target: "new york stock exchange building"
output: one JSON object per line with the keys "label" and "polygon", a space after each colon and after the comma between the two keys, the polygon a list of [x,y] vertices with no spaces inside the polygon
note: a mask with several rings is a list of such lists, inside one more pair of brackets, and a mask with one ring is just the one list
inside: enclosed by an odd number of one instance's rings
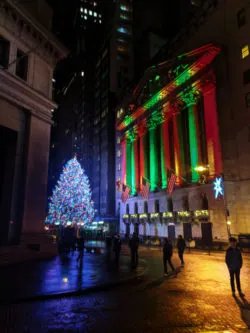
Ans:
{"label": "new york stock exchange building", "polygon": [[[224,55],[221,48],[212,44],[207,44],[151,68],[146,72],[131,96],[124,100],[117,110],[116,137],[116,183],[127,186],[117,186],[116,199],[116,206],[120,222],[120,234],[129,236],[134,232],[141,236],[168,237],[174,240],[180,233],[187,239],[201,239],[205,237],[215,240],[226,241],[229,235],[238,235],[242,233],[250,233],[249,215],[250,211],[250,201],[249,180],[242,181],[237,166],[238,162],[230,150],[231,138],[236,136],[236,129],[229,120],[228,112],[230,103]],[[143,178],[151,185],[148,200],[141,195]],[[167,190],[170,177],[173,172],[176,176],[175,187],[170,196]],[[130,193],[125,202],[121,201],[122,192],[129,188]]]}

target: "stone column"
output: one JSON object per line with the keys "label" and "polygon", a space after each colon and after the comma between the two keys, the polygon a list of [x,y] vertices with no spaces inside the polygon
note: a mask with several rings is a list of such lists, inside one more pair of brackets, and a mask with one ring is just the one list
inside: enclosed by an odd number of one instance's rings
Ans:
{"label": "stone column", "polygon": [[121,160],[122,160],[121,165],[121,182],[122,184],[126,184],[126,139],[123,139],[121,142],[121,149],[122,153]]}
{"label": "stone column", "polygon": [[131,143],[128,139],[127,137],[126,142],[126,184],[131,187],[132,184],[131,179]]}
{"label": "stone column", "polygon": [[182,177],[182,167],[181,163],[180,146],[180,142],[178,126],[177,114],[175,112],[173,115],[173,124],[174,142],[174,156],[175,172],[177,177],[176,182],[177,185],[179,185],[183,182]]}
{"label": "stone column", "polygon": [[165,120],[161,125],[161,165],[162,185],[162,189],[167,188],[168,180],[168,170],[172,169],[171,168],[170,161],[170,154],[169,141],[169,137],[168,120]]}
{"label": "stone column", "polygon": [[215,81],[214,84],[209,84],[204,87],[202,91],[204,100],[204,113],[206,132],[207,149],[209,169],[209,175],[212,177],[221,173],[222,171],[222,161],[220,139],[219,134],[218,119],[217,114],[216,91]]}
{"label": "stone column", "polygon": [[144,123],[139,126],[138,125],[139,144],[139,158],[140,156],[139,165],[139,174],[140,188],[142,184],[142,177],[147,178],[147,153],[145,145],[145,135],[147,130],[146,125],[146,123]]}
{"label": "stone column", "polygon": [[47,186],[48,164],[49,154],[50,132],[50,123],[31,115],[29,125],[27,143],[27,149],[26,178],[24,198],[24,210],[23,217],[22,234],[37,234],[44,231],[44,223],[46,211],[47,199]]}

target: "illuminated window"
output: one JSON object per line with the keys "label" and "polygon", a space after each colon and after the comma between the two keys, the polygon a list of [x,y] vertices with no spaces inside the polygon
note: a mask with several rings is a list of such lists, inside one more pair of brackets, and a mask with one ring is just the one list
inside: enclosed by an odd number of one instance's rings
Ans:
{"label": "illuminated window", "polygon": [[97,6],[97,3],[95,2],[92,4],[95,6]]}
{"label": "illuminated window", "polygon": [[241,50],[242,54],[242,59],[246,58],[249,54],[249,47],[250,46],[246,45],[244,47],[243,46]]}
{"label": "illuminated window", "polygon": [[81,6],[80,11],[81,12],[83,12],[83,8]]}
{"label": "illuminated window", "polygon": [[102,22],[102,20],[99,20],[100,25]]}
{"label": "illuminated window", "polygon": [[99,16],[99,18],[103,17],[100,15],[102,14],[97,15]]}
{"label": "illuminated window", "polygon": [[121,151],[119,149],[117,152],[117,157],[120,157],[121,155]]}
{"label": "illuminated window", "polygon": [[120,16],[121,19],[125,20],[129,20],[129,16],[126,15],[121,13]]}
{"label": "illuminated window", "polygon": [[97,13],[95,11],[94,13],[94,17],[97,17]]}
{"label": "illuminated window", "polygon": [[120,162],[117,166],[117,170],[120,171],[121,170],[121,166]]}
{"label": "illuminated window", "polygon": [[121,140],[119,136],[117,138],[117,144],[120,144]]}
{"label": "illuminated window", "polygon": [[92,16],[93,13],[90,9],[89,11],[89,15]]}
{"label": "illuminated window", "polygon": [[126,12],[130,11],[130,8],[129,7],[124,5],[120,5],[120,9],[123,11],[127,11]]}
{"label": "illuminated window", "polygon": [[130,32],[127,28],[123,27],[120,27],[116,30],[119,32],[125,34],[130,34]]}
{"label": "illuminated window", "polygon": [[84,13],[87,14],[88,13],[87,9],[84,9]]}
{"label": "illuminated window", "polygon": [[87,16],[84,16],[84,19],[87,20]]}

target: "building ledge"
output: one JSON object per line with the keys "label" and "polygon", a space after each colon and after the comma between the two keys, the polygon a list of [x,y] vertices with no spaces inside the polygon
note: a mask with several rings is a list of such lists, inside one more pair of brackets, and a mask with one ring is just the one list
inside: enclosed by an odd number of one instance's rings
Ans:
{"label": "building ledge", "polygon": [[6,70],[0,69],[0,96],[14,104],[29,110],[32,114],[41,119],[49,123],[52,123],[51,118],[51,110],[57,107],[56,103],[48,99],[44,96],[32,88],[28,86],[28,84],[10,73]]}

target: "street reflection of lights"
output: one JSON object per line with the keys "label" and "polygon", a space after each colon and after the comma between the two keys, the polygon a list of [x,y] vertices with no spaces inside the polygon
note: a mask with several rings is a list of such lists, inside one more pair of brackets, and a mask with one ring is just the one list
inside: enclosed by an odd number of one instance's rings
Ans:
{"label": "street reflection of lights", "polygon": [[64,277],[63,280],[64,283],[68,283],[68,278],[66,277]]}

